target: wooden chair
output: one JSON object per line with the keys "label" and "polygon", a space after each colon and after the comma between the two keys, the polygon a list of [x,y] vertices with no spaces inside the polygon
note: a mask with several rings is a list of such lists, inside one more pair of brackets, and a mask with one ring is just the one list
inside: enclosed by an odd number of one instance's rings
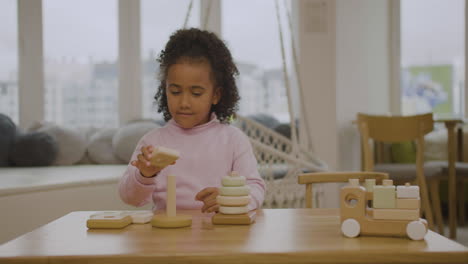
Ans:
{"label": "wooden chair", "polygon": [[359,179],[360,182],[364,182],[366,178],[367,179],[376,179],[376,183],[382,184],[382,179],[388,179],[389,177],[387,173],[375,172],[317,172],[313,173],[306,173],[298,175],[298,184],[306,184],[306,189],[305,198],[306,208],[312,208],[313,201],[312,196],[312,184],[321,183],[346,183],[350,179]]}
{"label": "wooden chair", "polygon": [[[429,228],[433,230],[434,226],[433,208],[429,199],[428,185],[426,182],[426,176],[434,180],[431,185],[433,205],[437,206],[434,208],[437,213],[437,218],[439,226],[439,232],[443,227],[440,205],[439,194],[437,190],[438,186],[438,179],[443,176],[441,165],[435,165],[434,168],[424,167],[423,152],[424,154],[424,136],[433,130],[434,124],[432,113],[409,116],[377,116],[358,113],[357,121],[361,137],[361,141],[363,154],[363,171],[379,171],[389,173],[391,179],[397,184],[402,184],[409,182],[419,185],[421,196],[421,207],[428,222]],[[397,142],[416,141],[416,164],[384,164],[382,167],[374,163],[373,146],[371,140],[375,142],[395,143]]]}

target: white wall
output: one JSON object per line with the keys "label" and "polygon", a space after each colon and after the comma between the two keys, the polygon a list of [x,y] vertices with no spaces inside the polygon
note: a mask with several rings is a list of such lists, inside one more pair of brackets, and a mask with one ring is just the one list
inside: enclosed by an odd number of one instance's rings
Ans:
{"label": "white wall", "polygon": [[387,0],[338,0],[337,4],[336,51],[336,95],[337,118],[339,133],[338,142],[338,170],[360,170],[359,135],[356,126],[351,123],[356,117],[356,112],[385,113],[390,112],[389,99],[390,84],[389,51],[390,46],[389,35],[389,5]]}
{"label": "white wall", "polygon": [[[298,44],[300,52],[299,60],[302,82],[305,86],[303,92],[306,99],[306,110],[315,152],[328,164],[331,170],[360,170],[360,158],[359,135],[357,129],[351,124],[358,112],[386,113],[390,111],[389,98],[390,67],[389,63],[390,51],[390,9],[389,0],[304,0],[297,3],[295,10],[299,15],[295,23],[299,23],[298,36]],[[324,187],[326,198],[321,206],[328,207],[338,207],[338,187],[334,185],[328,185]]]}

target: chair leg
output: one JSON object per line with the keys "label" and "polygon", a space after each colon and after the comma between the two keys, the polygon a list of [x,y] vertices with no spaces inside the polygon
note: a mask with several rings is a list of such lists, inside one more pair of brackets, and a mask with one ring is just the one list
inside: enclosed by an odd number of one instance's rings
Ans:
{"label": "chair leg", "polygon": [[427,183],[429,183],[430,191],[432,201],[434,216],[435,214],[435,219],[438,229],[439,234],[444,235],[444,226],[440,203],[440,199],[439,186],[440,181],[438,180],[432,180]]}
{"label": "chair leg", "polygon": [[464,226],[465,224],[465,182],[462,178],[457,185],[458,187],[457,193],[458,197],[458,199],[457,197],[459,209],[458,207],[459,225],[460,226]]}
{"label": "chair leg", "polygon": [[305,196],[306,202],[306,208],[312,208],[313,206],[313,199],[312,184],[306,184],[306,198]]}
{"label": "chair leg", "polygon": [[428,222],[428,225],[429,229],[434,230],[434,218],[431,205],[430,204],[429,196],[428,191],[427,185],[425,179],[423,179],[419,184],[421,196],[421,202],[425,217]]}

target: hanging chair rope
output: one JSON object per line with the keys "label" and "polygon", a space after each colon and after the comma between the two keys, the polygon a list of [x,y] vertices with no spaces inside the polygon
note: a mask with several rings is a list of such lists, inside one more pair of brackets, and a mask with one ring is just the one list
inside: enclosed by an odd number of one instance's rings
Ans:
{"label": "hanging chair rope", "polygon": [[183,27],[184,29],[187,28],[189,17],[190,19],[190,16],[192,9],[193,4],[193,0],[190,0],[187,10],[187,11],[184,22]]}
{"label": "hanging chair rope", "polygon": [[282,28],[281,24],[278,0],[275,0],[276,13],[278,25],[281,50],[282,60],[283,73],[285,85],[286,87],[288,107],[290,119],[291,131],[291,136],[293,147],[292,153],[295,157],[299,157],[299,152],[298,141],[297,137],[295,119],[292,104],[292,97],[290,84],[289,77],[287,73],[287,69],[283,36]]}
{"label": "hanging chair rope", "polygon": [[[301,112],[303,113],[307,113],[305,108],[305,104],[304,100],[302,80],[300,75],[297,57],[296,47],[293,28],[292,25],[292,21],[289,9],[286,4],[286,0],[283,0],[284,7],[287,15],[290,33],[291,39],[292,50],[293,60],[295,71],[298,86],[299,90],[299,96]],[[303,119],[304,123],[305,136],[307,140],[307,146],[308,146],[307,150],[314,151],[311,136],[309,123],[308,118],[304,117]]]}
{"label": "hanging chair rope", "polygon": [[212,4],[212,0],[208,0],[208,5],[207,5],[205,14],[204,21],[202,29],[207,30],[207,28],[209,20],[211,9]]}

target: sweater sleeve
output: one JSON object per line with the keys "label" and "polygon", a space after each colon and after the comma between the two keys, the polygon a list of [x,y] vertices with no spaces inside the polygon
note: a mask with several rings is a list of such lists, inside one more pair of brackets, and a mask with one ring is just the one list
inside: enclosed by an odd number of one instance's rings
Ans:
{"label": "sweater sleeve", "polygon": [[238,130],[238,133],[236,133],[235,140],[233,168],[232,170],[238,172],[242,175],[246,177],[246,182],[250,189],[251,200],[247,208],[250,210],[261,208],[264,200],[265,190],[265,182],[260,176],[257,166],[257,162],[253,152],[252,146],[248,138],[242,131]]}
{"label": "sweater sleeve", "polygon": [[132,160],[137,160],[137,156],[141,153],[140,149],[143,146],[149,145],[144,141],[145,137],[143,137],[138,143],[134,152],[126,169],[119,182],[119,194],[122,200],[123,201],[128,204],[139,207],[146,204],[152,200],[152,195],[156,187],[155,182],[156,177],[150,178],[145,177],[140,174],[139,169],[130,164]]}

